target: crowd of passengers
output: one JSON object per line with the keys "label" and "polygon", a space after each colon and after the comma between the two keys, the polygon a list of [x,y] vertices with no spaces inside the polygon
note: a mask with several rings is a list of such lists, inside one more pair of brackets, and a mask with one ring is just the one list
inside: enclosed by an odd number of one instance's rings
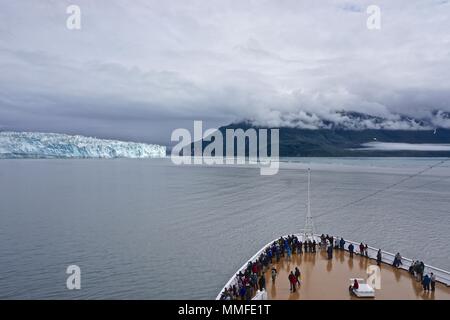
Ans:
{"label": "crowd of passengers", "polygon": [[[250,300],[259,292],[264,292],[266,288],[266,281],[265,274],[270,268],[271,279],[274,284],[279,273],[278,272],[273,262],[278,262],[282,259],[291,260],[292,254],[315,253],[319,250],[326,250],[328,259],[332,259],[333,255],[333,250],[345,250],[346,241],[342,238],[321,234],[319,243],[314,239],[310,239],[302,242],[296,235],[290,235],[286,237],[281,237],[265,248],[255,261],[249,261],[244,271],[239,271],[232,284],[221,293],[220,300]],[[414,261],[409,268],[410,274],[420,281],[425,291],[435,290],[436,276],[432,273],[424,275],[425,266],[422,261]],[[294,270],[290,271],[288,278],[291,292],[295,292],[301,283],[301,274],[300,270],[297,266]],[[359,255],[369,258],[369,248],[367,244],[359,243]],[[401,254],[397,253],[394,258],[392,265],[397,268],[403,264]],[[351,242],[347,247],[351,259],[357,253],[354,246]],[[380,248],[377,253],[376,260],[379,266],[382,261],[382,252]]]}

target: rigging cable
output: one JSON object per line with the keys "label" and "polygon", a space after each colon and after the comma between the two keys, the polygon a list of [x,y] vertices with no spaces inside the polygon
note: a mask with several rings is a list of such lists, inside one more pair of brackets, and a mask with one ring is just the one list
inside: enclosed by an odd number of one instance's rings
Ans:
{"label": "rigging cable", "polygon": [[331,210],[326,211],[323,213],[315,216],[315,218],[321,217],[342,209],[343,209],[358,203],[385,191],[390,189],[403,183],[406,181],[418,176],[450,160],[450,158],[446,158],[446,159],[440,161],[432,165],[431,165],[420,171],[410,175],[402,179],[397,182],[390,185],[383,189],[380,189],[356,200],[354,200],[336,208],[334,208]]}

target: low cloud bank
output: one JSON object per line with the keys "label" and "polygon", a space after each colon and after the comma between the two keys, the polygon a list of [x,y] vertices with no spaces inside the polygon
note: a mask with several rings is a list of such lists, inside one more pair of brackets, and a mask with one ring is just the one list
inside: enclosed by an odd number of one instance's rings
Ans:
{"label": "low cloud bank", "polygon": [[450,144],[422,144],[400,143],[376,142],[370,142],[362,144],[363,150],[371,150],[394,151],[450,151]]}

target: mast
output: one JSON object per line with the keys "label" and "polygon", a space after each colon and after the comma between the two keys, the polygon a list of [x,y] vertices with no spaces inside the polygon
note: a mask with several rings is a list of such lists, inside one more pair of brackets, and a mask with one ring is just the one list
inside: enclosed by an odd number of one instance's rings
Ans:
{"label": "mast", "polygon": [[304,239],[313,239],[313,237],[315,230],[313,220],[311,213],[310,198],[310,189],[311,177],[310,168],[308,168],[308,174],[307,195],[307,212],[305,220],[304,231]]}

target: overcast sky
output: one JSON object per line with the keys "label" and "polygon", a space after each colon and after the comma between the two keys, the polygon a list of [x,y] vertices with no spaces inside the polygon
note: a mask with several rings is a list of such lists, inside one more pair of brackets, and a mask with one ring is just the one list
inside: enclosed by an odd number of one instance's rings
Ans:
{"label": "overcast sky", "polygon": [[[56,0],[0,0],[0,129],[72,133],[159,143],[168,143],[173,128],[182,127],[192,128],[192,119],[205,120],[208,126],[217,126],[245,118],[278,127],[308,117],[304,112],[313,112],[317,117],[334,118],[334,110],[353,110],[393,118],[398,113],[425,118],[433,110],[450,110],[450,0],[374,0],[368,1],[302,0],[156,0],[74,0],[70,1]],[[81,30],[66,29],[66,7],[75,3],[81,7]],[[381,30],[370,30],[366,27],[367,7],[373,3],[381,8]]]}

